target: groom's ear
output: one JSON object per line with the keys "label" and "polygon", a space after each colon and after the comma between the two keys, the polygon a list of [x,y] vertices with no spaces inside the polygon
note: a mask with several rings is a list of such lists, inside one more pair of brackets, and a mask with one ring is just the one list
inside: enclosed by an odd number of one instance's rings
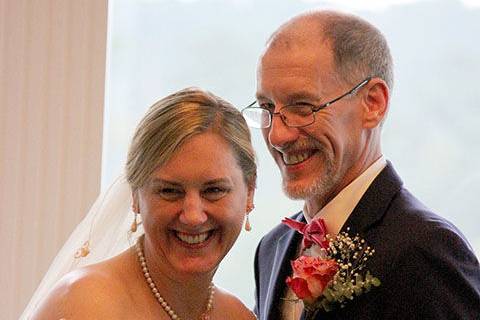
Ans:
{"label": "groom's ear", "polygon": [[365,89],[365,92],[362,97],[363,113],[363,127],[366,128],[372,129],[381,125],[385,118],[388,110],[389,96],[390,96],[389,89],[385,81],[379,78],[372,78]]}

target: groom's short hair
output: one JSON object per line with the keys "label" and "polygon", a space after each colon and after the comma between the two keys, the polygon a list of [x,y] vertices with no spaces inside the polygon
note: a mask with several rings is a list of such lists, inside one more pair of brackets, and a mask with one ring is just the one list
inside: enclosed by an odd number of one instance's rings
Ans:
{"label": "groom's short hair", "polygon": [[[310,41],[318,35],[318,41],[328,41],[333,54],[335,70],[339,81],[353,85],[360,79],[368,76],[382,78],[391,91],[394,85],[393,62],[389,47],[386,38],[375,26],[363,19],[354,15],[334,11],[322,10],[314,10],[294,17],[278,28],[267,41],[267,48],[278,45],[291,46],[303,41]],[[306,28],[302,28],[302,33],[297,32],[298,28],[294,26],[304,23],[312,25],[308,32],[304,33]]]}

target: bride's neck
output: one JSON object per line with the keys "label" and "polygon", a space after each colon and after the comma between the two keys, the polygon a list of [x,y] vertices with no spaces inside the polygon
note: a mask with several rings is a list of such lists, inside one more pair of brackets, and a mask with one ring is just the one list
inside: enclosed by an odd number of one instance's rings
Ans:
{"label": "bride's neck", "polygon": [[180,318],[185,319],[197,319],[205,312],[210,293],[209,288],[215,271],[208,273],[185,274],[172,269],[167,266],[163,258],[155,254],[152,250],[148,250],[148,244],[146,251],[144,248],[144,255],[146,260],[150,275],[160,294]]}

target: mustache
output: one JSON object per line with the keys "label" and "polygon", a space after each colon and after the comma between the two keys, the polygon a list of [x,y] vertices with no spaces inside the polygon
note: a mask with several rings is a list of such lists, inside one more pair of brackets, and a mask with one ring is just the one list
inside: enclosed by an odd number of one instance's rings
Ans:
{"label": "mustache", "polygon": [[280,147],[274,146],[272,146],[274,150],[275,150],[281,153],[287,153],[307,150],[310,149],[315,149],[321,151],[319,152],[323,152],[325,148],[320,142],[315,139],[310,137],[307,137],[300,140],[300,139],[284,145]]}

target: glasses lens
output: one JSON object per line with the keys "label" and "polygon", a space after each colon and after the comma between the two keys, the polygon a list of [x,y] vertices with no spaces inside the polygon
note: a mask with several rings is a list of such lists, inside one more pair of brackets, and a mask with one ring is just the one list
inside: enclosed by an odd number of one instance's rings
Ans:
{"label": "glasses lens", "polygon": [[255,128],[266,128],[270,126],[270,113],[266,110],[259,107],[250,107],[243,110],[242,113],[247,122],[248,125]]}
{"label": "glasses lens", "polygon": [[299,127],[308,125],[314,122],[314,117],[311,105],[294,105],[290,106],[287,106],[281,109],[280,112],[283,118],[287,125],[294,127]]}

